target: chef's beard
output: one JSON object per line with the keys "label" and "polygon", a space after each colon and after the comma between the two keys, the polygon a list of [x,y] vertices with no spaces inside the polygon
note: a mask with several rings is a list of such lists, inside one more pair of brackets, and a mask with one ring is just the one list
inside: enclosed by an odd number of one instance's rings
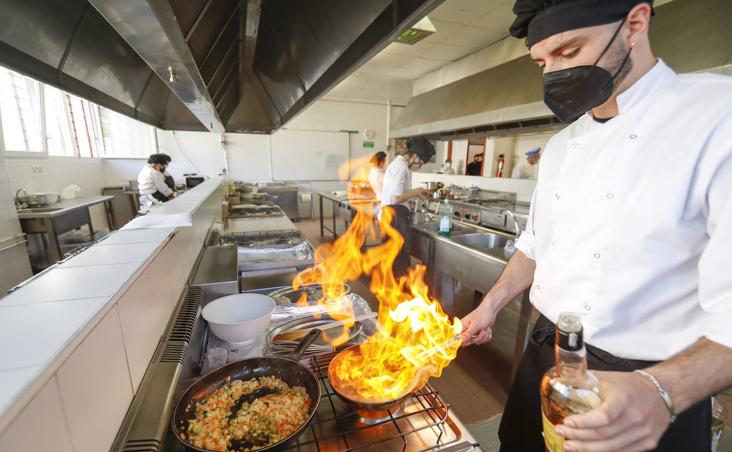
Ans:
{"label": "chef's beard", "polygon": [[[609,66],[605,68],[612,74],[618,73],[617,74],[613,83],[615,93],[627,77],[633,68],[633,59],[627,54],[632,50],[619,38],[608,51]],[[627,56],[627,60],[623,66],[623,63],[626,59]]]}

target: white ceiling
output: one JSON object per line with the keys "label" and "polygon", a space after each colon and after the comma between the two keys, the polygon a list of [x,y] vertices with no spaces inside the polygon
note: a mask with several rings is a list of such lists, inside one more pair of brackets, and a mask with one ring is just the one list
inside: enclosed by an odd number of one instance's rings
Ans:
{"label": "white ceiling", "polygon": [[509,35],[507,29],[513,20],[512,6],[515,0],[447,0],[428,15],[437,31],[415,45],[392,43],[386,48],[328,93],[327,98],[366,100],[382,102],[390,101],[394,104],[405,105],[412,96],[412,81],[422,76],[445,66]]}

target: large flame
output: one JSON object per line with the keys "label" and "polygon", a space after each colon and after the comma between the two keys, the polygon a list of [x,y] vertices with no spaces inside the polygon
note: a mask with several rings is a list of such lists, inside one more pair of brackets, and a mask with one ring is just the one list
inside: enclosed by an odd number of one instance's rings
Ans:
{"label": "large flame", "polygon": [[[377,332],[360,345],[358,353],[350,353],[337,362],[336,374],[349,393],[364,401],[378,402],[396,399],[423,385],[429,377],[441,375],[442,369],[455,358],[460,343],[454,339],[461,331],[461,325],[457,317],[451,321],[442,309],[439,301],[431,297],[424,279],[426,267],[420,265],[412,269],[403,277],[395,278],[392,267],[404,240],[390,224],[394,214],[392,209],[385,207],[379,224],[381,244],[363,249],[365,241],[376,237],[374,215],[370,206],[360,205],[349,229],[333,243],[321,245],[315,252],[315,265],[298,275],[293,284],[294,289],[306,283],[320,282],[324,287],[324,298],[319,302],[332,304],[331,316],[341,315],[349,329],[353,324],[353,313],[342,303],[343,285],[364,275],[371,276],[370,289],[379,303]],[[327,338],[337,345],[348,340],[347,328],[337,337]]]}

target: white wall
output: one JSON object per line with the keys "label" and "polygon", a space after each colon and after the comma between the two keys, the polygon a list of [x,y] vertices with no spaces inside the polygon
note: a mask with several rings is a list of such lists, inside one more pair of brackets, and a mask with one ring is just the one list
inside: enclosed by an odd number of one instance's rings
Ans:
{"label": "white wall", "polygon": [[[195,173],[212,176],[221,173],[222,169],[226,167],[226,160],[224,146],[221,142],[221,135],[207,132],[189,132],[157,130],[158,152],[165,153],[171,156],[172,161],[168,168],[168,172],[178,181],[182,182],[184,174]],[[119,159],[103,159],[103,167],[106,179],[110,185],[124,184],[131,180],[136,180],[140,170],[146,162],[146,158]]]}
{"label": "white wall", "polygon": [[[78,185],[81,189],[79,196],[92,196],[101,195],[102,186],[107,185],[102,160],[94,158],[58,157],[50,156],[46,158],[18,158],[8,157],[4,158],[4,163],[8,173],[10,190],[13,196],[17,189],[23,188],[29,192],[59,192],[65,187],[72,184]],[[90,207],[93,227],[97,230],[108,227],[104,206],[100,204]]]}

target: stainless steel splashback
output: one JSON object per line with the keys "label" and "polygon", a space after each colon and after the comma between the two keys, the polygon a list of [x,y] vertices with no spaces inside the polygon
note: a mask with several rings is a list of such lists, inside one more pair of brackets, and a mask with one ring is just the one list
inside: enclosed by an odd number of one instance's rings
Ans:
{"label": "stainless steel splashback", "polygon": [[[488,134],[495,136],[531,130],[555,128],[560,124],[543,102],[542,73],[526,54],[521,57],[412,98],[397,120],[390,134],[393,139],[425,134],[437,139],[452,139]],[[728,0],[705,0],[683,1],[677,0],[658,7],[649,30],[654,53],[678,72],[691,72],[717,68],[732,64],[732,3]]]}
{"label": "stainless steel splashback", "polygon": [[315,101],[444,0],[360,0],[356,2],[337,0],[130,0],[0,0],[0,64],[124,114],[165,129],[271,133]]}

